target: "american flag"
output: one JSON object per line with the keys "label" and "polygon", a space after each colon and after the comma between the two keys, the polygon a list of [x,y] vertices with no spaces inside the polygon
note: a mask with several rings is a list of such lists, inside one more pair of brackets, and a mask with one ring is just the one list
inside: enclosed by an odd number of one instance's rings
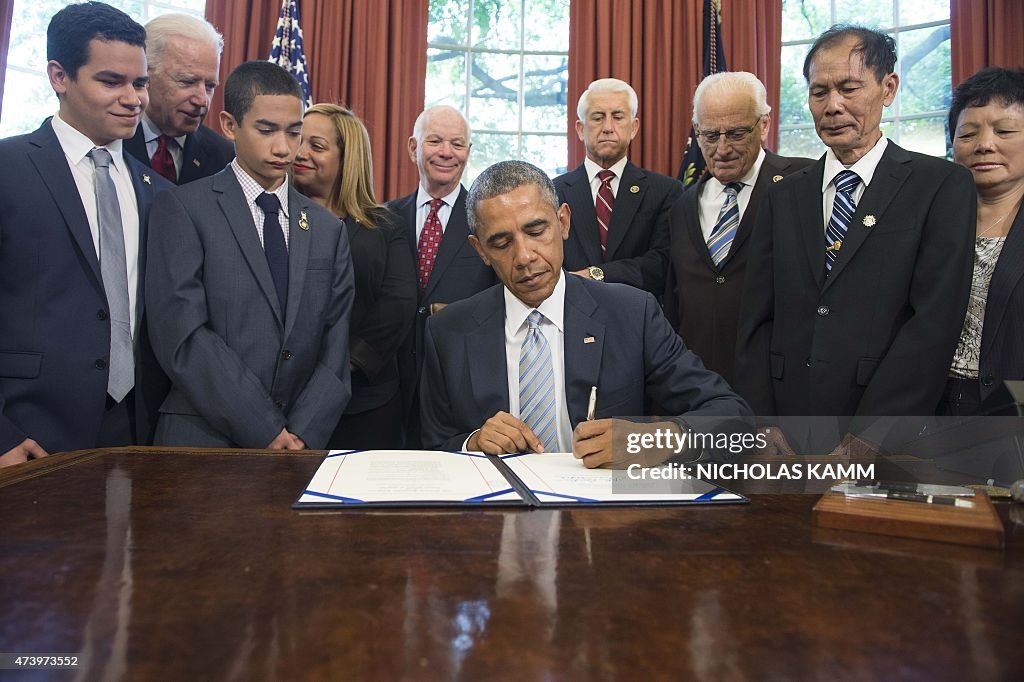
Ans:
{"label": "american flag", "polygon": [[296,0],[283,0],[278,22],[272,44],[269,61],[274,62],[289,71],[300,85],[305,103],[307,107],[313,105],[309,75],[304,50],[303,36],[300,21],[299,11]]}
{"label": "american flag", "polygon": [[[721,41],[721,0],[704,0],[703,59],[703,77],[722,71],[727,71],[724,50]],[[706,164],[697,142],[696,132],[692,127],[677,178],[686,186],[699,182],[706,171]]]}

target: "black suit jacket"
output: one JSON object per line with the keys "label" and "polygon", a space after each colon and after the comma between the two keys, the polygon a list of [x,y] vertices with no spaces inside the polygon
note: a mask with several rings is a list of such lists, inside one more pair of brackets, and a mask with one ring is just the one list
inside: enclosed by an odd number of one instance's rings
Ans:
{"label": "black suit jacket", "polygon": [[[5,452],[30,436],[50,453],[96,447],[107,395],[110,325],[100,269],[86,213],[62,147],[48,119],[35,132],[0,141],[0,452]],[[154,358],[146,332],[145,289],[147,226],[150,207],[157,192],[171,184],[125,154],[124,160],[131,175],[138,207],[140,235],[136,311],[136,342],[135,422],[138,443],[149,444],[157,410],[168,384]]]}
{"label": "black suit jacket", "polygon": [[665,314],[691,350],[701,357],[706,367],[721,374],[730,384],[734,382],[734,366],[738,318],[747,260],[747,244],[755,223],[760,199],[767,187],[793,172],[813,163],[812,159],[783,157],[767,151],[728,254],[718,268],[711,259],[701,227],[699,201],[709,175],[697,185],[688,188],[671,210],[669,223],[671,239],[670,262],[664,300]]}
{"label": "black suit jacket", "polygon": [[932,415],[941,394],[966,311],[972,265],[976,208],[973,179],[967,169],[940,159],[906,151],[889,141],[871,182],[861,197],[831,276],[825,278],[822,191],[825,158],[773,185],[763,197],[748,256],[747,278],[741,310],[735,386],[760,415]]}
{"label": "black suit jacket", "polygon": [[[234,144],[202,124],[196,132],[187,136],[183,150],[182,164],[177,184],[181,185],[205,177],[211,176],[224,169],[235,157]],[[147,151],[143,127],[140,123],[134,136],[125,142],[125,150],[145,165],[151,166],[151,160]]]}
{"label": "black suit jacket", "polygon": [[[672,330],[653,295],[630,287],[596,282],[563,272],[566,279],[564,314],[564,386],[567,409],[572,428],[585,419],[591,387],[598,386],[597,418],[644,415],[650,400],[655,400],[671,414],[698,417],[746,417],[750,409],[717,374],[706,369]],[[499,411],[509,411],[509,398],[505,353],[503,285],[497,285],[471,298],[445,308],[427,323],[422,401],[423,443],[429,448],[460,450],[467,436]]]}
{"label": "black suit jacket", "polygon": [[981,345],[979,372],[981,398],[985,399],[1005,380],[1024,380],[1024,206],[1019,210],[1005,241],[990,282],[986,303]]}
{"label": "black suit jacket", "polygon": [[620,180],[606,246],[606,261],[602,259],[594,200],[584,164],[554,180],[559,201],[570,205],[571,225],[569,236],[564,245],[564,269],[576,272],[593,264],[604,269],[606,282],[625,283],[651,292],[658,296],[663,292],[668,264],[669,240],[668,218],[671,207],[683,192],[683,186],[678,180],[640,168],[627,161]]}
{"label": "black suit jacket", "polygon": [[[419,292],[415,318],[412,331],[399,351],[398,358],[407,436],[407,446],[412,447],[419,445],[419,412],[417,396],[422,363],[423,332],[432,304],[448,304],[471,296],[494,285],[498,280],[492,269],[484,263],[468,241],[469,231],[466,207],[467,190],[462,187],[445,228],[428,284],[424,291]],[[412,259],[415,278],[417,241],[416,232],[416,191],[404,197],[390,202],[387,206],[401,218]]]}

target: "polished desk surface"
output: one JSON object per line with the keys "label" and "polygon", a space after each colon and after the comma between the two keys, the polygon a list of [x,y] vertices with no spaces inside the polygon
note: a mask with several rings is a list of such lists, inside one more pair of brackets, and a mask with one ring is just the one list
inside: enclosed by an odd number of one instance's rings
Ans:
{"label": "polished desk surface", "polygon": [[[289,507],[321,461],[317,454],[122,449],[57,455],[0,472],[0,652],[78,654],[79,671],[0,672],[28,679],[254,679],[514,680],[1024,679],[1024,527],[1008,523],[1006,550],[979,549],[815,528],[812,522],[813,495],[756,495],[750,505],[627,509],[296,512]],[[1003,520],[1021,510],[1000,505]]]}

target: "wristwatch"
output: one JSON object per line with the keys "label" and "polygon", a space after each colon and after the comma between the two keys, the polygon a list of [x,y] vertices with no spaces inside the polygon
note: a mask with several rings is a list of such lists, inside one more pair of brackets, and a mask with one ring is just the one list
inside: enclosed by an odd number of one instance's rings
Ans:
{"label": "wristwatch", "polygon": [[591,279],[598,281],[604,281],[605,275],[603,269],[599,267],[595,266],[589,266],[587,269]]}

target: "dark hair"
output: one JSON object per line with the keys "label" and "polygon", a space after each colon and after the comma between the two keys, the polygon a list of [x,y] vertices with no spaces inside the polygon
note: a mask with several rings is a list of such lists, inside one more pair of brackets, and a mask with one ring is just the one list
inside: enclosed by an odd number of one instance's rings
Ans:
{"label": "dark hair", "polygon": [[550,178],[539,168],[526,162],[517,160],[510,160],[496,163],[488,167],[476,178],[469,191],[466,204],[468,221],[470,232],[475,234],[477,226],[477,205],[482,201],[514,191],[520,187],[533,184],[538,187],[542,199],[556,212],[560,206],[554,185]]}
{"label": "dark hair", "polygon": [[282,95],[293,96],[302,101],[303,97],[299,84],[289,72],[277,64],[262,60],[253,60],[241,64],[228,75],[224,87],[224,109],[240,124],[244,116],[251,108],[256,97],[262,95]]}
{"label": "dark hair", "polygon": [[51,19],[47,29],[47,61],[57,61],[72,80],[76,79],[78,71],[89,59],[89,42],[94,39],[122,42],[145,49],[146,33],[142,25],[120,10],[100,2],[87,2],[67,6],[56,13]]}
{"label": "dark hair", "polygon": [[1003,106],[1008,107],[1015,104],[1024,105],[1024,68],[1011,69],[1000,67],[987,67],[977,72],[956,86],[953,92],[948,121],[950,140],[954,140],[957,124],[960,116],[967,107],[984,107],[994,100]]}
{"label": "dark hair", "polygon": [[852,51],[860,54],[864,65],[874,73],[877,82],[881,82],[885,76],[894,72],[897,56],[895,42],[891,36],[883,32],[857,25],[845,24],[836,24],[829,28],[814,41],[804,61],[803,68],[803,76],[809,83],[809,71],[813,58],[820,50],[834,46],[849,37],[857,38],[859,45]]}

